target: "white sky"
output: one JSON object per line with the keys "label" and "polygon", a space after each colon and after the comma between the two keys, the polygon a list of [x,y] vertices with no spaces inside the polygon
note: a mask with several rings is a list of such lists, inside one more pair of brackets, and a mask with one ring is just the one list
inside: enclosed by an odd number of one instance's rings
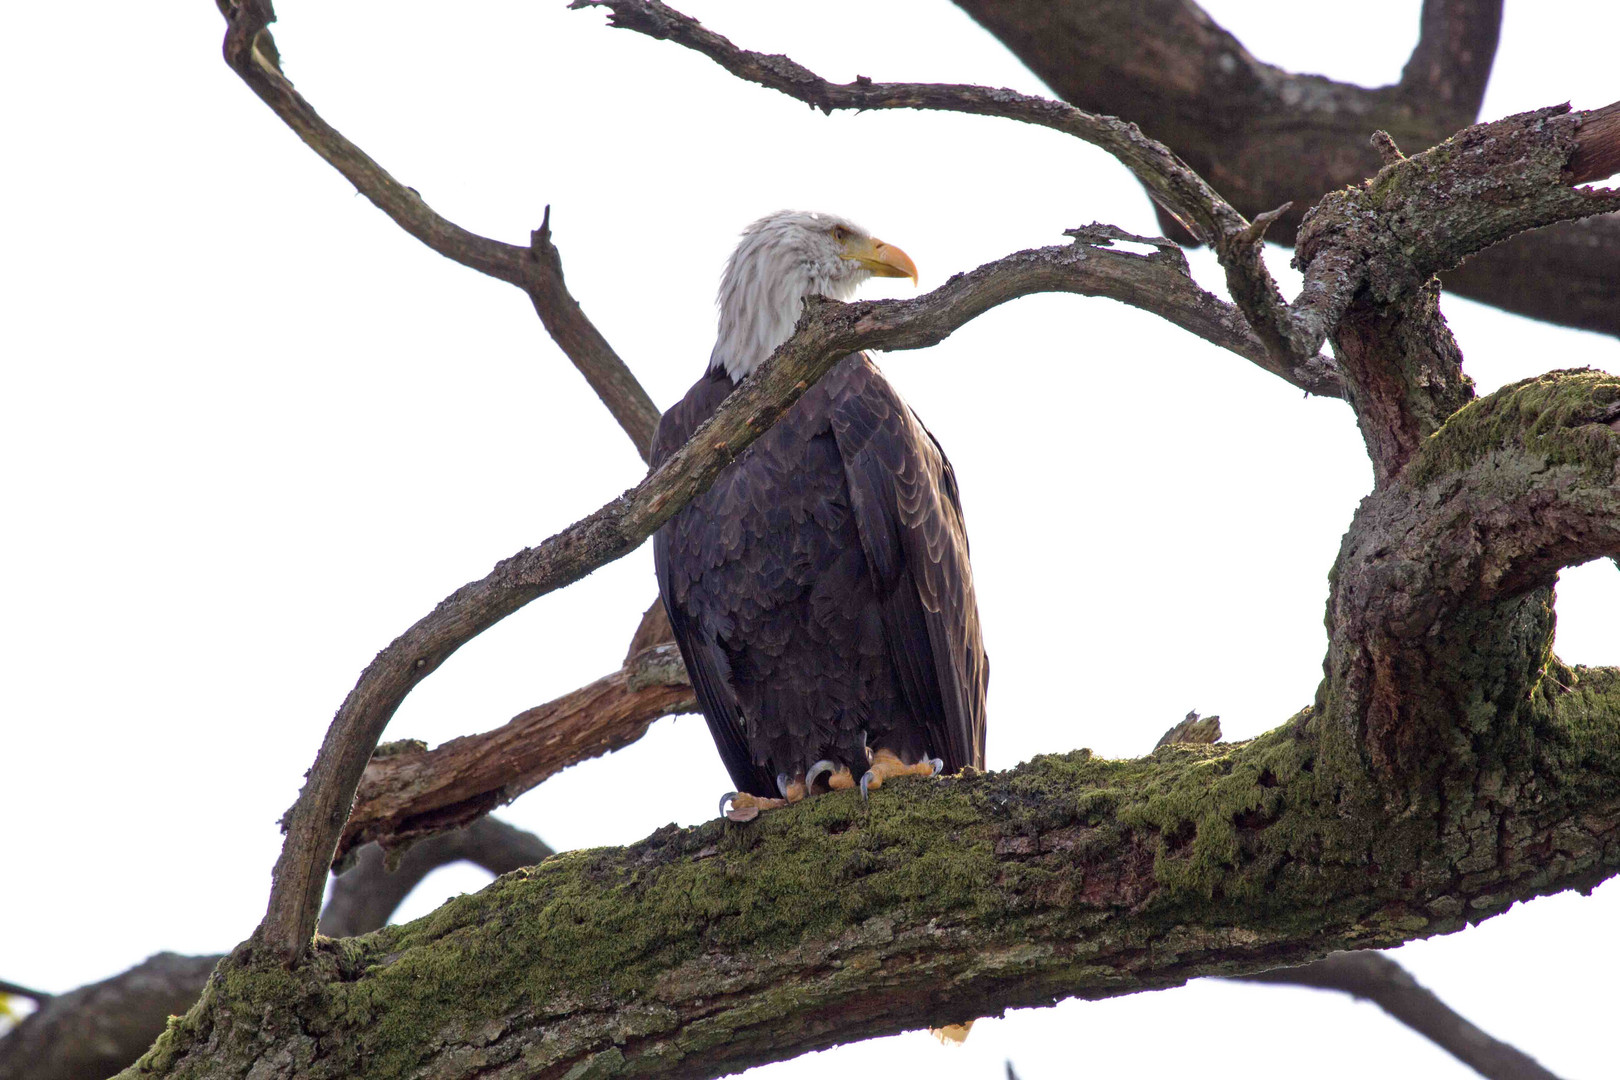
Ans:
{"label": "white sky", "polygon": [[[57,991],[109,976],[157,951],[224,952],[260,918],[279,838],[274,821],[292,801],[332,713],[370,656],[447,593],[634,484],[642,465],[516,290],[445,261],[407,237],[301,144],[223,65],[214,4],[181,5],[23,5],[10,12],[0,58],[7,164],[0,172],[6,256],[0,268],[0,588],[0,786],[9,815],[0,902],[0,977]],[[1084,745],[1116,757],[1140,753],[1190,708],[1220,715],[1231,739],[1263,732],[1310,700],[1320,672],[1325,575],[1370,473],[1347,408],[1301,395],[1245,362],[1115,303],[1064,296],[1024,299],[988,315],[928,352],[887,356],[883,365],[950,452],[964,491],[987,641],[992,657],[990,766]],[[789,205],[847,214],[914,255],[924,286],[1092,219],[1156,233],[1147,199],[1111,158],[1058,135],[978,118],[893,113],[831,117],[735,80],[701,57],[550,2],[462,4],[282,1],[276,33],[290,76],[323,114],[452,221],[521,244],[548,202],[574,294],[662,405],[702,372],[713,336],[713,287],[738,230],[761,213]],[[759,1071],[780,1078],[837,1067],[923,1069],[938,1077],[994,1077],[1011,1056],[1025,1080],[1104,1074],[1256,1076],[1308,1068],[1317,1077],[1473,1075],[1378,1013],[1337,996],[1205,982],[1172,991],[1021,1013],[980,1025],[960,1051],[902,1035]],[[1567,1077],[1608,1075],[1620,886],[1542,900],[1467,932],[1402,948],[1398,957],[1463,1013]],[[655,587],[646,548],[488,631],[412,695],[388,732],[435,742],[482,728],[614,669]],[[771,4],[714,1],[683,6],[742,45],[790,53],[827,76],[979,82],[1041,92],[1038,82],[948,2]],[[707,820],[727,782],[700,718],[660,722],[640,744],[557,777],[502,813],[560,848],[632,842],[663,823]],[[1590,108],[1620,97],[1612,60],[1620,14],[1609,2],[1511,3],[1486,117],[1567,100]],[[1262,59],[1372,85],[1395,79],[1415,37],[1418,0],[1381,0],[1315,17],[1293,3],[1228,0],[1205,5]],[[1557,366],[1620,368],[1620,341],[1527,323],[1450,297],[1445,307],[1482,390]],[[1620,661],[1620,575],[1605,562],[1565,574],[1558,650],[1570,662]],[[401,912],[411,918],[488,877],[467,867],[437,873]],[[908,295],[905,283],[873,283],[863,295]]]}

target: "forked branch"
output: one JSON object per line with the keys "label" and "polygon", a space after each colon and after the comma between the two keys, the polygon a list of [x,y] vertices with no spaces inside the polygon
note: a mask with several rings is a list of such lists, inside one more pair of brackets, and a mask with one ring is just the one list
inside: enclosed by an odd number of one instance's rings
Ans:
{"label": "forked branch", "polygon": [[1230,307],[1192,285],[1182,260],[1160,254],[1136,255],[1077,241],[1072,245],[1020,252],[953,278],[933,292],[912,300],[840,304],[822,299],[809,301],[792,338],[753,376],[746,380],[680,451],[633,489],[538,546],[505,559],[485,579],[463,586],[383,650],[366,669],[332,721],[300,797],[283,822],[288,836],[275,868],[267,914],[256,934],[287,965],[297,962],[310,940],[328,867],[365,768],[387,722],[409,691],[467,641],[534,599],[573,582],[640,545],[669,517],[712,484],[716,476],[843,356],[864,348],[911,349],[933,345],[982,312],[1019,296],[1050,290],[1110,296],[1147,306],[1218,343],[1257,354],[1259,346]]}
{"label": "forked branch", "polygon": [[551,239],[549,205],[527,248],[475,235],[436,213],[414,189],[402,183],[327,122],[281,72],[279,56],[267,26],[276,19],[270,0],[215,0],[228,23],[224,46],[225,60],[244,82],[307,144],[398,225],[434,251],[465,266],[523,289],[529,296],[546,329],[591,386],[646,460],[660,413],[643,388],[584,313],[565,287],[560,256]]}
{"label": "forked branch", "polygon": [[[1360,288],[1390,267],[1374,263],[1414,232],[1412,218],[1383,238],[1359,235],[1349,242],[1323,243],[1323,236],[1342,224],[1336,216],[1301,243],[1301,260],[1307,267],[1305,287],[1291,304],[1284,300],[1259,251],[1266,226],[1289,209],[1287,204],[1248,220],[1173,152],[1122,119],[1091,114],[1062,102],[1002,89],[956,84],[878,83],[863,76],[848,84],[831,83],[788,57],[746,50],[658,0],[573,0],[572,7],[606,7],[613,25],[674,42],[701,53],[741,78],[775,90],[824,110],[921,109],[1000,117],[1058,130],[1106,150],[1137,177],[1157,203],[1218,254],[1233,299],[1270,352],[1275,368],[1289,371],[1315,357]],[[1418,282],[1523,229],[1604,213],[1620,206],[1611,196],[1573,192],[1570,185],[1596,178],[1570,165],[1584,142],[1607,145],[1613,136],[1603,124],[1580,134],[1581,120],[1607,113],[1571,114],[1563,125],[1546,120],[1556,109],[1467,130],[1477,144],[1498,137],[1516,140],[1520,161],[1424,155],[1391,167],[1409,178],[1426,169],[1422,182],[1442,181],[1434,205],[1425,207],[1425,220],[1444,241],[1399,268],[1420,267]],[[1507,207],[1496,206],[1506,191],[1475,191],[1481,179],[1514,188]],[[1437,55],[1451,55],[1465,43],[1436,44]],[[1481,219],[1470,228],[1455,219],[1473,213]],[[1449,219],[1438,202],[1451,198]],[[1535,166],[1530,172],[1513,172],[1517,166]],[[1446,37],[1436,23],[1436,42]]]}

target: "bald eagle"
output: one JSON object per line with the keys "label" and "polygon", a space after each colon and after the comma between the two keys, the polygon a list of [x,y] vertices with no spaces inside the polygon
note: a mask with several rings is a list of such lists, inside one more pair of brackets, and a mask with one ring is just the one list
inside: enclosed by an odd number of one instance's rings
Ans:
{"label": "bald eagle", "polygon": [[[697,498],[657,531],[653,548],[660,593],[710,731],[737,790],[722,798],[720,808],[736,821],[831,788],[875,789],[889,777],[983,768],[988,661],[982,643],[963,517],[954,473],[941,448],[865,353],[847,355]],[[719,331],[706,374],[662,418],[653,441],[653,468],[672,454],[753,370],[790,336],[806,296],[846,299],[870,276],[917,278],[911,258],[847,221],[827,214],[781,211],[749,225],[726,267],[718,295]]]}

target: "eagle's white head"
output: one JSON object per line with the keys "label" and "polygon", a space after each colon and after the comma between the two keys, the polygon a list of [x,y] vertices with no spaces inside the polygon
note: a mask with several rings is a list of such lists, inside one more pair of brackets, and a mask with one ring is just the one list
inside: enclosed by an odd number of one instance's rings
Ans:
{"label": "eagle's white head", "polygon": [[916,268],[906,252],[877,240],[854,223],[829,214],[784,210],[769,215],[748,226],[727,264],[718,294],[719,328],[709,370],[723,368],[735,383],[750,373],[791,335],[805,297],[820,295],[847,301],[859,284],[871,276],[918,278]]}

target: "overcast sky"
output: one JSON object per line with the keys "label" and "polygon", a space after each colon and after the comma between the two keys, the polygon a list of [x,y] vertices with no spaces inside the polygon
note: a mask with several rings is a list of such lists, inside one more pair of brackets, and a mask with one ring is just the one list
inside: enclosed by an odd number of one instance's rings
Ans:
{"label": "overcast sky", "polygon": [[[334,709],[373,654],[450,591],[607,501],[641,477],[642,463],[514,289],[444,260],[405,235],[293,136],[219,60],[222,21],[211,2],[20,6],[9,13],[0,78],[7,111],[0,339],[0,570],[7,618],[0,625],[0,784],[9,814],[0,902],[0,977],[58,992],[117,973],[156,951],[223,952],[262,916],[278,830]],[[1110,301],[1048,295],[992,311],[931,351],[886,355],[882,365],[951,454],[962,488],[990,654],[990,767],[1084,746],[1113,757],[1139,754],[1190,708],[1219,715],[1233,740],[1269,730],[1310,701],[1321,672],[1326,574],[1370,472],[1348,408],[1302,395],[1242,360]],[[828,116],[734,79],[695,53],[618,30],[557,0],[463,4],[281,1],[276,31],[287,73],[324,116],[452,221],[521,244],[548,202],[573,293],[662,406],[703,371],[714,334],[713,289],[738,231],[762,213],[789,206],[848,215],[915,257],[923,286],[1094,220],[1155,234],[1149,202],[1112,158],[1058,134],[975,117],[889,113]],[[1204,982],[1173,991],[1019,1013],[978,1026],[964,1049],[945,1051],[915,1033],[759,1070],[760,1077],[806,1076],[829,1065],[987,1078],[1010,1056],[1026,1080],[1093,1074],[1247,1076],[1473,1075],[1375,1011],[1330,995]],[[1567,1077],[1610,1075],[1620,886],[1540,900],[1473,930],[1398,950],[1398,958],[1465,1014]],[[646,548],[508,619],[461,651],[407,700],[387,734],[436,742],[483,728],[615,669],[655,586]],[[1045,92],[1000,46],[947,2],[715,2],[683,6],[744,46],[789,53],[828,77],[975,82]],[[567,771],[501,813],[559,848],[630,843],[663,824],[706,821],[728,783],[700,717],[661,721],[634,747]],[[1418,0],[1321,6],[1229,0],[1205,5],[1261,59],[1370,85],[1394,81],[1416,37]],[[1484,118],[1567,100],[1585,109],[1620,98],[1612,57],[1620,16],[1611,2],[1510,3]],[[1620,341],[1526,322],[1449,296],[1443,303],[1481,391],[1558,366],[1620,369]],[[1558,652],[1569,662],[1620,662],[1620,575],[1606,562],[1567,572],[1560,587]],[[464,867],[432,876],[400,913],[413,918],[488,876]],[[909,282],[872,282],[862,295],[912,295]],[[1211,259],[1193,254],[1202,281],[1220,290]]]}

